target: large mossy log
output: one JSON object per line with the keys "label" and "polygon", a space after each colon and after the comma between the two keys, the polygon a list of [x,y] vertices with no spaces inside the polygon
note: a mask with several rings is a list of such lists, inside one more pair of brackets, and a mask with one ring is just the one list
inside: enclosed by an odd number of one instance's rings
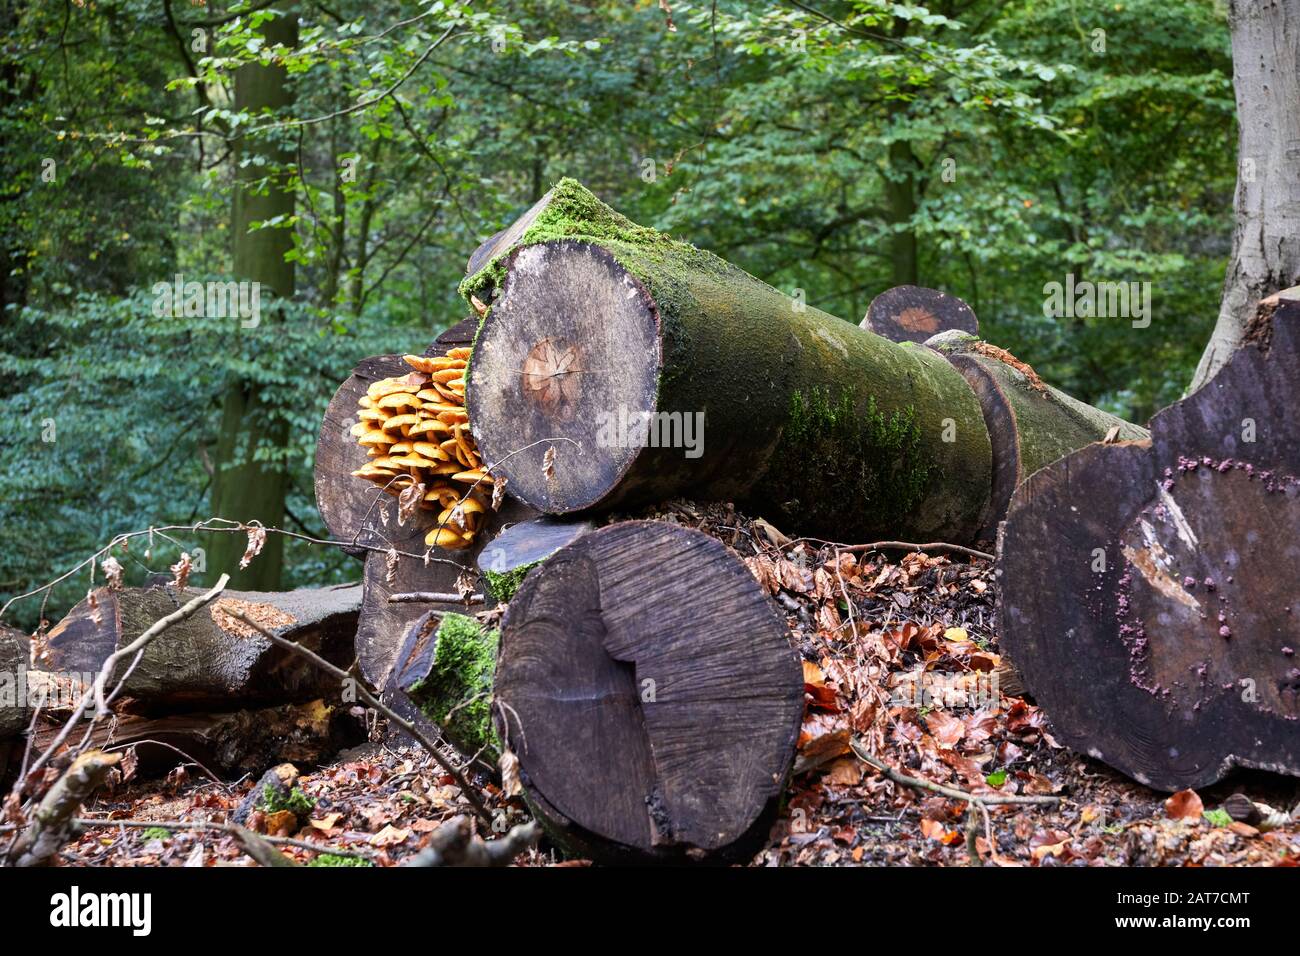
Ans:
{"label": "large mossy log", "polygon": [[1150,440],[1088,446],[1032,474],[1013,497],[999,546],[1001,640],[1063,741],[1153,787],[1171,790],[1210,784],[1236,765],[1300,774],[1300,598],[1294,569],[1300,561],[1300,422],[1294,412],[1300,375],[1300,289],[1266,299],[1241,349],[1208,385],[1153,417]]}
{"label": "large mossy log", "polygon": [[489,260],[461,286],[467,296],[492,299],[472,355],[467,391],[470,424],[483,457],[509,479],[509,491],[542,512],[557,513],[687,496],[747,502],[799,532],[853,539],[878,533],[971,541],[984,523],[991,477],[991,450],[978,402],[960,374],[934,352],[912,343],[896,344],[786,296],[723,260],[624,219],[571,180],[564,180],[530,214],[531,220],[491,244]]}
{"label": "large mossy log", "polygon": [[[351,585],[284,592],[227,592],[189,618],[171,626],[148,645],[137,664],[119,664],[118,677],[129,672],[122,691],[143,712],[303,702],[318,698],[340,700],[341,690],[336,681],[300,657],[276,646],[232,615],[241,613],[279,636],[298,642],[342,667],[350,666],[362,588]],[[96,589],[60,622],[32,645],[32,666],[36,671],[81,675],[92,681],[107,658],[202,590],[155,587],[148,588]]]}
{"label": "large mossy log", "polygon": [[1150,437],[1147,430],[1082,402],[1043,382],[1031,368],[1004,351],[966,333],[950,331],[930,340],[927,344],[944,354],[963,375],[978,397],[992,445],[993,475],[989,521],[979,537],[992,541],[1016,488],[1035,471],[1090,443],[1101,441],[1136,441]]}

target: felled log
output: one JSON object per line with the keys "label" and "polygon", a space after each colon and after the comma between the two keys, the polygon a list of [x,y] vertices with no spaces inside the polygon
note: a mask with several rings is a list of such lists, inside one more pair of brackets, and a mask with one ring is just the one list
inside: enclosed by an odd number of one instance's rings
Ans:
{"label": "felled log", "polygon": [[[91,734],[90,746],[100,748],[135,744],[141,773],[170,770],[181,758],[177,751],[209,768],[236,774],[259,771],[268,765],[288,760],[307,765],[315,764],[346,747],[360,743],[364,737],[358,722],[346,713],[346,708],[317,700],[306,703],[220,712],[200,712],[146,716],[127,714],[97,724]],[[42,752],[54,739],[63,721],[44,720],[35,735],[34,752]]]}
{"label": "felled log", "polygon": [[499,739],[518,759],[519,778],[533,813],[556,842],[575,853],[605,861],[744,860],[766,834],[791,767],[803,708],[802,671],[783,619],[741,561],[722,544],[700,532],[663,522],[631,521],[591,531],[558,551],[525,579],[503,618],[492,709]]}
{"label": "felled log", "polygon": [[470,424],[481,454],[509,479],[510,492],[544,513],[561,513],[683,496],[748,502],[793,530],[843,539],[885,534],[971,540],[982,524],[990,484],[991,450],[978,403],[960,375],[936,353],[910,343],[899,345],[794,300],[718,258],[626,220],[571,180],[565,180],[510,249],[461,284],[467,296],[500,288],[476,340],[467,389]]}
{"label": "felled log", "polygon": [[978,334],[978,320],[970,306],[957,296],[924,287],[905,285],[891,288],[876,296],[869,305],[866,315],[860,324],[862,328],[895,342],[924,343],[935,335],[953,331],[974,335]]}
{"label": "felled log", "polygon": [[1062,741],[1153,787],[1168,790],[1208,785],[1237,765],[1300,775],[1300,670],[1294,569],[1300,556],[1300,423],[1293,412],[1300,372],[1300,289],[1266,301],[1240,350],[1208,385],[1153,417],[1150,440],[1091,445],[1032,474],[1013,497],[999,546],[1001,639]]}
{"label": "felled log", "polygon": [[[302,644],[346,668],[353,657],[352,645],[361,599],[361,588],[351,586],[268,593],[229,591],[146,647],[142,657],[126,678],[122,696],[133,699],[141,712],[188,710],[308,701],[318,698],[339,699],[337,682],[294,655],[280,649],[230,615],[234,612],[245,614],[276,634]],[[156,587],[150,588],[97,589],[32,646],[33,667],[39,671],[84,675],[89,684],[110,654],[137,638],[146,628],[203,590]],[[128,670],[123,664],[111,686]]]}
{"label": "felled log", "polygon": [[1079,401],[1042,381],[1033,369],[1004,350],[961,332],[946,332],[926,343],[945,355],[962,374],[978,397],[992,446],[993,474],[989,520],[979,537],[994,540],[998,524],[1005,516],[1012,494],[1021,482],[1040,468],[1089,443],[1105,440],[1134,441],[1150,437],[1147,430]]}

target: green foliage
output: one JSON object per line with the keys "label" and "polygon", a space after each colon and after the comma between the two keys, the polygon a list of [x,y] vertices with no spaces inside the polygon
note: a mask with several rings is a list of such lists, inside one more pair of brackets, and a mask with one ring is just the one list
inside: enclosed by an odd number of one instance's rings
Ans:
{"label": "green foliage", "polygon": [[[1139,421],[1181,394],[1214,321],[1229,247],[1235,152],[1229,35],[1222,13],[1207,0],[1137,0],[1094,6],[1071,0],[934,0],[919,5],[837,0],[801,5],[672,0],[673,31],[656,0],[583,4],[546,0],[462,5],[435,0],[300,5],[297,47],[267,45],[260,31],[286,4],[237,15],[238,4],[110,0],[91,5],[9,4],[0,14],[6,37],[0,80],[0,407],[0,600],[49,581],[125,531],[206,518],[223,398],[231,382],[252,382],[262,399],[247,430],[254,455],[289,474],[289,529],[323,537],[311,490],[312,448],[326,401],[358,358],[413,349],[467,314],[457,291],[469,252],[568,175],[630,218],[709,250],[824,310],[856,322],[874,295],[905,280],[961,294],[979,314],[982,334],[1076,397]],[[232,187],[238,162],[262,191],[286,182],[296,195],[295,212],[254,226],[290,232],[297,293],[257,329],[152,315],[150,290],[158,281],[230,277]],[[1075,279],[1151,282],[1152,322],[1044,315],[1045,285]],[[278,62],[287,67],[292,104],[255,115],[236,107],[233,76],[243,64]],[[356,578],[357,564],[327,550],[291,540],[284,555],[287,587]],[[190,535],[163,536],[116,555],[132,585],[205,543]],[[64,613],[92,583],[84,573],[7,612],[4,621],[30,628]],[[44,420],[54,420],[57,440],[41,441]],[[287,423],[286,443],[265,438]]]}
{"label": "green foliage", "polygon": [[300,818],[309,815],[317,802],[296,786],[287,792],[269,783],[264,786],[256,808],[270,814],[285,811],[291,812]]}
{"label": "green foliage", "polygon": [[1232,819],[1226,811],[1220,808],[1203,811],[1203,816],[1207,822],[1216,827],[1227,827],[1232,823]]}
{"label": "green foliage", "polygon": [[172,834],[170,830],[164,827],[146,827],[141,834],[142,838],[147,841],[156,839],[161,840],[166,840],[171,838]]}

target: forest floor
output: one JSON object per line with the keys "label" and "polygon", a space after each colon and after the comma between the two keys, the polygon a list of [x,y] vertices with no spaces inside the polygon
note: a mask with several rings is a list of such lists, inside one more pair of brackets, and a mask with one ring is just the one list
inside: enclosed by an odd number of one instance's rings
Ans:
{"label": "forest floor", "polygon": [[[1300,865],[1300,823],[1263,832],[1228,820],[1218,805],[1236,790],[1284,811],[1300,801],[1300,781],[1258,773],[1241,773],[1201,793],[1159,794],[1055,742],[1047,716],[1030,701],[1016,697],[998,652],[991,562],[958,554],[858,552],[816,541],[791,541],[766,522],[744,518],[727,507],[677,503],[643,514],[700,528],[733,548],[786,613],[803,661],[807,706],[794,774],[782,812],[752,865],[1135,866]],[[393,866],[414,855],[442,821],[469,810],[462,796],[423,751],[375,742],[341,755],[329,765],[303,770],[299,786],[316,803],[304,821],[278,831],[322,852],[282,842],[278,848],[301,863],[343,864],[329,849],[351,853],[353,862]],[[64,864],[193,866],[253,865],[233,836],[221,830],[172,826],[225,820],[255,785],[252,777],[232,783],[202,777],[190,765],[161,780],[125,782],[86,808],[86,817],[156,821],[156,827],[91,827],[64,852]],[[902,775],[987,798],[1015,795],[1058,798],[1043,805],[987,805],[987,817],[962,799],[896,782],[858,757],[850,741]],[[483,798],[506,824],[524,822],[527,812],[487,784]],[[520,865],[555,865],[561,858],[544,845],[517,858]],[[254,828],[271,828],[255,814]]]}

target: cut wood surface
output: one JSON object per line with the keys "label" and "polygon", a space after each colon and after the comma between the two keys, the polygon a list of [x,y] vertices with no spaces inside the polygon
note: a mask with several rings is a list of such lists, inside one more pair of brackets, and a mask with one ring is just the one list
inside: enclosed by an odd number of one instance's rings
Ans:
{"label": "cut wood surface", "polygon": [[[195,710],[205,705],[219,708],[263,702],[276,704],[320,698],[337,699],[340,692],[337,682],[229,617],[232,611],[242,612],[284,638],[297,641],[346,668],[353,657],[352,645],[361,601],[361,587],[352,585],[271,593],[226,591],[214,603],[175,625],[148,647],[127,678],[122,695],[136,700],[143,709]],[[33,666],[39,671],[95,675],[111,653],[131,642],[156,621],[204,591],[195,589],[154,588],[97,589],[32,646]],[[116,678],[128,671],[123,664]]]}
{"label": "cut wood surface", "polygon": [[484,459],[509,478],[509,491],[542,512],[561,513],[681,496],[752,503],[793,532],[857,538],[889,536],[972,540],[981,526],[991,480],[991,451],[977,400],[958,372],[929,348],[889,341],[799,302],[709,254],[631,223],[567,179],[520,237],[522,243],[461,285],[472,296],[489,284],[501,291],[485,319],[471,361],[467,398],[472,430]]}
{"label": "cut wood surface", "polygon": [[904,285],[888,289],[873,299],[860,326],[891,341],[923,343],[935,335],[950,331],[958,331],[974,335],[978,333],[978,320],[970,306],[957,296],[928,288],[910,285]]}
{"label": "cut wood surface", "polygon": [[1044,707],[1062,741],[1156,788],[1172,790],[1210,784],[1236,765],[1300,774],[1300,631],[1294,569],[1300,560],[1300,424],[1293,412],[1300,373],[1300,295],[1266,301],[1239,352],[1204,388],[1153,417],[1150,441],[1091,445],[1033,474],[1015,493],[998,550],[1002,644],[1023,674],[1026,685]]}
{"label": "cut wood surface", "polygon": [[719,542],[697,531],[662,522],[631,521],[592,531],[560,550],[526,578],[504,618],[495,683],[494,711],[498,735],[518,758],[522,781],[535,814],[562,845],[601,860],[740,859],[765,831],[792,764],[803,707],[803,676],[784,621],[745,566]]}
{"label": "cut wood surface", "polygon": [[491,594],[501,601],[508,601],[515,592],[526,574],[547,557],[595,527],[593,522],[581,519],[544,516],[514,524],[495,537],[479,554],[478,567]]}

